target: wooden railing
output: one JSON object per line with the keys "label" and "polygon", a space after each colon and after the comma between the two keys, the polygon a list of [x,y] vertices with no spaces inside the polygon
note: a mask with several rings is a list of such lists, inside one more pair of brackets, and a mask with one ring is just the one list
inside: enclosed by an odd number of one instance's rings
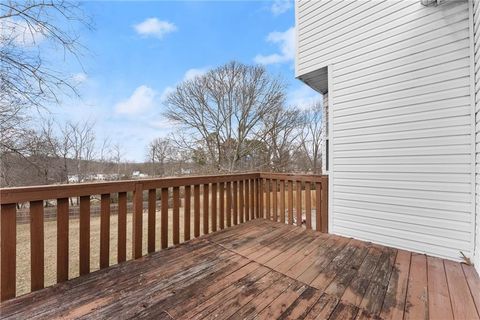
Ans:
{"label": "wooden railing", "polygon": [[[56,203],[56,261],[46,261],[56,264],[56,283],[69,280],[69,235],[71,220],[69,213],[72,199],[79,199],[78,240],[78,275],[90,274],[91,260],[91,219],[91,199],[97,196],[100,200],[100,230],[98,267],[102,269],[127,260],[127,215],[131,215],[131,259],[137,259],[148,253],[185,241],[256,218],[264,218],[291,224],[303,225],[311,230],[312,226],[318,231],[327,232],[327,178],[323,176],[257,173],[171,178],[80,184],[10,188],[0,189],[0,259],[0,302],[16,296],[17,266],[17,228],[16,213],[18,204],[28,203],[30,212],[30,264],[31,292],[45,287],[45,264],[44,205],[45,201]],[[111,205],[114,198],[117,203],[117,230],[111,230]],[[112,263],[110,246],[111,232],[116,233],[116,261]],[[127,199],[133,202],[132,212],[127,212]],[[157,201],[160,201],[160,219],[157,223]],[[144,232],[146,235],[146,246],[142,246]],[[149,203],[144,213],[144,199]],[[146,219],[146,232],[143,225],[144,215]],[[316,212],[312,216],[312,206]],[[157,225],[160,231],[157,238]],[[156,239],[160,239],[159,247]]]}

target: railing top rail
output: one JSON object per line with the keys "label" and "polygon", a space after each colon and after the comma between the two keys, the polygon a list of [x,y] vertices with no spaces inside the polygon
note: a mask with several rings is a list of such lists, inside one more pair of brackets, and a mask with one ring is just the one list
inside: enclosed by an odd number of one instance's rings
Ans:
{"label": "railing top rail", "polygon": [[173,187],[179,187],[187,185],[193,185],[226,182],[237,180],[252,179],[261,178],[300,181],[321,182],[321,180],[327,176],[303,174],[273,173],[259,172],[252,172],[248,173],[225,174],[215,175],[208,175],[146,179],[117,181],[86,183],[68,184],[48,185],[4,188],[0,188],[0,204],[6,204],[42,200],[84,196],[133,191],[136,185],[141,184],[143,190]]}
{"label": "railing top rail", "polygon": [[249,179],[254,179],[259,177],[259,173],[243,173],[241,174],[232,174],[210,175],[146,179],[117,181],[69,184],[49,185],[19,187],[5,188],[0,188],[0,204],[5,204],[31,201],[63,198],[112,193],[134,191],[135,185],[140,184],[144,190],[171,187],[178,187],[188,185],[225,182],[236,180]]}
{"label": "railing top rail", "polygon": [[260,178],[273,179],[292,181],[299,181],[320,182],[329,176],[326,175],[303,174],[302,174],[280,173],[260,172],[259,175]]}

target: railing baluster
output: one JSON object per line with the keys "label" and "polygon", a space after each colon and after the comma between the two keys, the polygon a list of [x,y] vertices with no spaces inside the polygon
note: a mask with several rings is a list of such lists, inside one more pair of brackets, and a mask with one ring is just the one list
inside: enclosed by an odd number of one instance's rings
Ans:
{"label": "railing baluster", "polygon": [[217,183],[212,183],[211,198],[211,226],[212,232],[216,232],[217,230],[217,217],[218,213],[217,206]]}
{"label": "railing baluster", "polygon": [[11,298],[15,297],[16,291],[16,203],[11,204],[1,204],[0,221],[0,255],[1,259],[0,274],[0,301],[4,301]]}
{"label": "railing baluster", "polygon": [[328,233],[328,178],[324,177],[323,179],[322,177],[321,198],[321,218],[322,224],[321,231],[326,233],[327,231]]}
{"label": "railing baluster", "polygon": [[143,188],[141,183],[136,183],[135,188],[133,194],[133,206],[132,229],[132,248],[133,258],[136,259],[140,258],[142,255],[142,236],[143,228],[142,230],[143,214]]}
{"label": "railing baluster", "polygon": [[80,216],[79,245],[79,271],[80,275],[84,275],[90,273],[90,196],[80,196]]}
{"label": "railing baluster", "polygon": [[266,213],[267,219],[271,220],[271,182],[270,184],[271,180],[270,179],[266,179]]}
{"label": "railing baluster", "polygon": [[250,203],[249,198],[250,200],[249,184],[249,180],[245,180],[245,217],[245,221],[249,221],[250,219]]}
{"label": "railing baluster", "polygon": [[293,223],[293,181],[291,180],[289,181],[288,182],[288,222],[291,226]]}
{"label": "railing baluster", "polygon": [[127,222],[127,192],[119,192],[118,195],[118,230],[117,259],[118,263],[126,261],[126,244]]}
{"label": "railing baluster", "polygon": [[190,240],[191,230],[190,225],[191,227],[191,221],[190,216],[191,218],[191,186],[190,185],[186,186],[185,185],[184,194],[184,241],[186,241]]}
{"label": "railing baluster", "polygon": [[244,193],[244,182],[245,181],[241,180],[239,182],[239,217],[240,223],[243,223],[245,220],[245,212]]}
{"label": "railing baluster", "polygon": [[255,213],[256,215],[255,208],[255,189],[254,180],[250,179],[250,217],[251,219],[255,219]]}
{"label": "railing baluster", "polygon": [[306,182],[305,185],[305,200],[306,220],[306,228],[308,229],[312,229],[311,207],[311,184],[310,182]]}
{"label": "railing baluster", "polygon": [[148,230],[147,234],[148,240],[147,250],[149,254],[150,253],[155,252],[156,230],[156,189],[149,189],[148,194]]}
{"label": "railing baluster", "polygon": [[195,185],[194,188],[194,237],[198,237],[200,234],[200,185]]}
{"label": "railing baluster", "polygon": [[225,187],[224,182],[220,182],[222,183],[219,183],[219,196],[220,206],[219,221],[220,229],[224,229],[225,224],[224,219],[225,221]]}
{"label": "railing baluster", "polygon": [[109,259],[110,253],[109,255],[110,243],[110,194],[101,194],[101,204],[100,227],[100,267],[101,269],[105,268],[109,266]]}
{"label": "railing baluster", "polygon": [[232,201],[231,184],[230,182],[226,182],[226,223],[227,227],[231,227],[232,213]]}
{"label": "railing baluster", "polygon": [[297,226],[301,226],[302,224],[302,190],[301,181],[296,181],[296,212]]}
{"label": "railing baluster", "polygon": [[238,188],[237,181],[234,181],[233,184],[233,224],[236,225],[238,224]]}
{"label": "railing baluster", "polygon": [[209,234],[209,184],[204,184],[203,187],[203,234]]}
{"label": "railing baluster", "polygon": [[30,201],[30,229],[31,251],[31,290],[34,291],[44,288],[44,215],[43,201]]}
{"label": "railing baluster", "polygon": [[163,249],[168,247],[168,213],[169,209],[168,202],[169,192],[168,188],[162,188],[161,191],[161,248]]}
{"label": "railing baluster", "polygon": [[259,197],[259,217],[261,218],[265,218],[264,207],[264,180],[260,178],[258,178],[259,192],[258,191]]}
{"label": "railing baluster", "polygon": [[315,185],[315,197],[316,195],[315,204],[315,211],[316,209],[315,220],[316,224],[315,229],[317,231],[322,231],[321,226],[322,228],[321,213],[321,183],[319,182],[318,181]]}
{"label": "railing baluster", "polygon": [[272,185],[273,193],[273,220],[277,222],[278,220],[278,180],[274,179],[276,180],[273,180],[273,187]]}
{"label": "railing baluster", "polygon": [[57,200],[57,264],[56,268],[57,272],[57,283],[69,280],[68,279],[69,269],[69,209],[68,198],[61,198]]}
{"label": "railing baluster", "polygon": [[179,187],[174,187],[173,190],[173,243],[174,245],[179,244],[180,240],[179,233],[179,214],[180,200]]}
{"label": "railing baluster", "polygon": [[283,224],[284,223],[286,222],[285,203],[285,182],[286,181],[282,180],[280,182],[280,220]]}

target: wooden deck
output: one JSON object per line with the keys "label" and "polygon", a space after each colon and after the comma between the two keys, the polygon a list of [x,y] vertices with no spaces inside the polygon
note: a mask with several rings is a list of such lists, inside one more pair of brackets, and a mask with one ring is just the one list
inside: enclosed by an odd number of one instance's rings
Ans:
{"label": "wooden deck", "polygon": [[458,263],[295,227],[262,219],[256,219],[228,229],[195,239],[184,244],[78,278],[4,302],[0,306],[0,317],[7,319],[66,318],[109,318],[202,319],[247,319],[253,318],[310,319],[389,318],[400,319],[479,319],[480,301],[480,281],[473,267]]}

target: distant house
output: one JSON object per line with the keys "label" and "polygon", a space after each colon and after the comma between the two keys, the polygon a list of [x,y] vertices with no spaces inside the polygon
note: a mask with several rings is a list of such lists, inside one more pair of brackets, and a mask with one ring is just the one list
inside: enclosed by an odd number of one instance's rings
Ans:
{"label": "distant house", "polygon": [[328,107],[328,139],[325,145],[329,177],[329,230],[333,233],[460,261],[463,255],[475,262],[476,268],[480,271],[480,180],[476,173],[480,171],[480,128],[478,111],[480,107],[480,62],[480,8],[479,1],[419,0],[384,1],[309,1],[297,0],[296,5],[296,28],[297,32],[296,77],[325,96]]}

